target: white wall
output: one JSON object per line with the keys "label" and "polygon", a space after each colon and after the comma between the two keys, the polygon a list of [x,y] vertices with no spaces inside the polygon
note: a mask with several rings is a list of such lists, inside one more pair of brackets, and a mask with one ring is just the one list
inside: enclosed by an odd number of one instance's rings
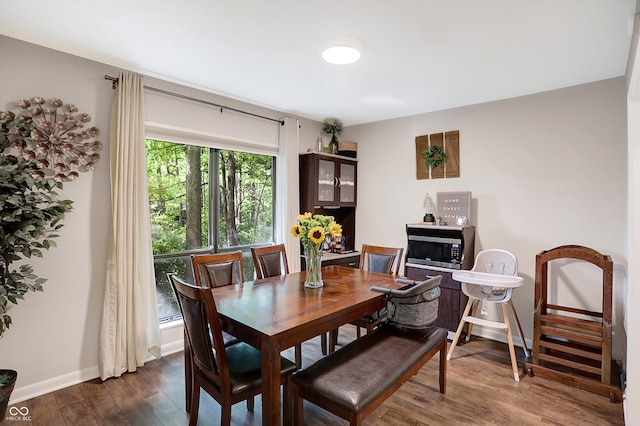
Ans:
{"label": "white wall", "polygon": [[[610,255],[615,263],[614,279],[615,317],[614,355],[619,359],[624,352],[625,337],[622,327],[622,303],[626,289],[625,225],[627,188],[626,159],[626,106],[624,77],[544,93],[346,128],[340,139],[358,141],[358,201],[356,225],[356,246],[365,243],[406,247],[405,224],[419,222],[424,214],[423,203],[426,191],[435,199],[435,192],[472,191],[472,224],[476,226],[476,249],[501,248],[514,252],[519,262],[519,274],[525,278],[525,286],[514,293],[514,301],[527,337],[532,339],[535,256],[538,252],[567,244],[580,244]],[[460,178],[425,180],[416,180],[415,136],[450,131],[460,130]],[[583,307],[583,303],[600,305],[600,275],[580,288],[558,293],[558,303]],[[497,338],[501,333],[490,333],[474,327],[474,331]]]}
{"label": "white wall", "polygon": [[[103,144],[102,159],[93,172],[81,174],[80,178],[63,186],[62,198],[74,200],[74,210],[65,217],[56,248],[46,252],[43,258],[30,260],[39,275],[48,279],[42,293],[28,293],[24,300],[9,310],[14,323],[0,342],[0,367],[18,370],[18,381],[12,396],[13,403],[98,376],[98,335],[101,316],[107,253],[107,234],[110,224],[109,131],[110,112],[113,93],[110,82],[103,79],[105,74],[117,77],[119,70],[109,66],[9,38],[0,35],[0,111],[13,109],[17,100],[36,96],[61,98],[65,103],[75,103],[81,112],[89,113],[93,118],[90,124],[99,128]],[[146,98],[146,107],[153,121],[172,121],[166,124],[182,127],[191,127],[206,133],[213,133],[267,144],[276,139],[278,126],[260,119],[248,119],[231,112],[220,114],[218,110],[206,106],[194,107],[193,103],[172,99],[172,103],[179,106],[172,110],[167,105],[166,99],[154,94]],[[281,118],[286,114],[154,79],[145,78],[145,84],[274,118]],[[177,350],[182,342],[182,331],[174,329],[163,332],[163,350]],[[302,140],[314,140],[322,124],[301,119],[300,136]],[[201,127],[194,125],[194,117],[199,117],[198,123],[207,122]]]}

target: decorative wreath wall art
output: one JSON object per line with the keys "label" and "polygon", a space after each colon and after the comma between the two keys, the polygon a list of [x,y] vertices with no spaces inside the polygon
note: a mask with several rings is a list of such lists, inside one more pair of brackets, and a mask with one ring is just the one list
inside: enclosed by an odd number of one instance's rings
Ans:
{"label": "decorative wreath wall art", "polygon": [[446,159],[446,155],[442,146],[437,145],[433,145],[423,152],[425,165],[429,167],[429,168],[433,168],[438,166],[443,165]]}
{"label": "decorative wreath wall art", "polygon": [[46,101],[41,97],[34,97],[29,100],[17,100],[18,113],[7,111],[0,112],[0,124],[1,128],[0,149],[12,147],[20,151],[25,160],[34,162],[39,170],[34,173],[33,177],[39,180],[51,175],[58,182],[72,181],[79,177],[79,173],[93,170],[100,159],[101,142],[95,139],[99,133],[99,128],[87,126],[92,117],[88,114],[78,112],[78,108],[72,104],[64,104],[62,100],[55,98]]}

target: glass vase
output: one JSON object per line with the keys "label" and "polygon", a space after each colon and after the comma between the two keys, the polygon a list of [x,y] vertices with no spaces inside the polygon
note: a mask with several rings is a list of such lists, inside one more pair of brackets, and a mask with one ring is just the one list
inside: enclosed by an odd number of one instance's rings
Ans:
{"label": "glass vase", "polygon": [[322,264],[322,251],[305,251],[306,272],[306,276],[304,286],[310,288],[318,288],[323,287],[322,274],[321,268]]}

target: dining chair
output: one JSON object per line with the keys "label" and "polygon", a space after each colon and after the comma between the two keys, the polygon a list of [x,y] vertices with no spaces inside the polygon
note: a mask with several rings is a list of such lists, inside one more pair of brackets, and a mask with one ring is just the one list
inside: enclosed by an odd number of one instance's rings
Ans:
{"label": "dining chair", "polygon": [[[240,284],[244,282],[244,277],[242,259],[242,255],[240,251],[235,252],[194,255],[191,255],[193,274],[196,286],[204,288],[211,288],[235,284]],[[185,372],[185,395],[187,412],[190,412],[191,406],[191,394],[193,386],[193,363],[190,348],[187,342],[187,337],[185,333],[184,340]],[[237,342],[235,337],[222,331],[223,340],[227,346]]]}
{"label": "dining chair", "polygon": [[[190,405],[189,425],[197,425],[200,395],[200,389],[203,389],[221,405],[221,425],[230,425],[232,405],[243,400],[247,400],[247,408],[251,413],[254,409],[254,396],[260,394],[262,390],[261,351],[243,342],[237,342],[231,345],[225,345],[213,294],[209,289],[188,284],[172,273],[170,280],[183,316],[185,331],[193,363],[193,386]],[[290,381],[291,373],[296,370],[295,364],[281,356],[281,380],[284,385],[283,391],[285,424],[291,424],[291,411],[292,401],[290,391]]]}
{"label": "dining chair", "polygon": [[[478,284],[461,281],[461,288],[463,292],[469,299],[465,308],[454,338],[450,346],[446,359],[450,360],[466,322],[468,325],[466,342],[470,337],[473,324],[500,329],[506,331],[514,379],[519,382],[519,376],[512,335],[512,328],[509,318],[509,308],[513,314],[522,343],[525,356],[529,358],[529,353],[524,336],[512,299],[513,286],[506,287],[504,280],[500,280],[498,276],[517,276],[518,269],[516,257],[508,251],[499,249],[487,249],[479,252],[476,256],[474,264],[470,272],[478,272],[482,274],[484,284]],[[502,321],[495,321],[477,317],[477,310],[481,306],[481,316],[485,313],[484,302],[496,303],[502,306]],[[452,278],[460,280],[454,274]]]}
{"label": "dining chair", "polygon": [[[262,279],[270,277],[284,275],[289,273],[285,244],[276,244],[278,245],[259,247],[252,247],[251,251],[256,273],[256,279]],[[297,367],[301,369],[302,363],[302,351],[301,344],[295,345],[295,362]],[[321,335],[322,354],[327,354],[327,341],[326,332]]]}
{"label": "dining chair", "polygon": [[[359,268],[365,271],[381,273],[394,275],[398,275],[401,261],[404,250],[403,248],[386,247],[363,244],[361,250],[361,254]],[[349,323],[356,327],[356,337],[360,339],[362,327],[368,333],[386,319],[386,308],[382,309],[362,317]],[[337,332],[333,332],[329,340],[330,352],[333,352],[337,343]]]}
{"label": "dining chair", "polygon": [[196,286],[213,288],[233,284],[240,284],[244,282],[244,278],[242,254],[239,250],[235,252],[195,255],[191,256],[192,263]]}

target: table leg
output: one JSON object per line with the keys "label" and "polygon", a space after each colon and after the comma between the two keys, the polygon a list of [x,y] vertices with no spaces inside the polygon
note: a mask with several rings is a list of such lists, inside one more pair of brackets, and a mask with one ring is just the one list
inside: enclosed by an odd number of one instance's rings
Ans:
{"label": "table leg", "polygon": [[262,421],[263,425],[281,425],[280,389],[281,381],[280,373],[281,369],[280,360],[280,350],[278,346],[270,342],[262,347]]}

